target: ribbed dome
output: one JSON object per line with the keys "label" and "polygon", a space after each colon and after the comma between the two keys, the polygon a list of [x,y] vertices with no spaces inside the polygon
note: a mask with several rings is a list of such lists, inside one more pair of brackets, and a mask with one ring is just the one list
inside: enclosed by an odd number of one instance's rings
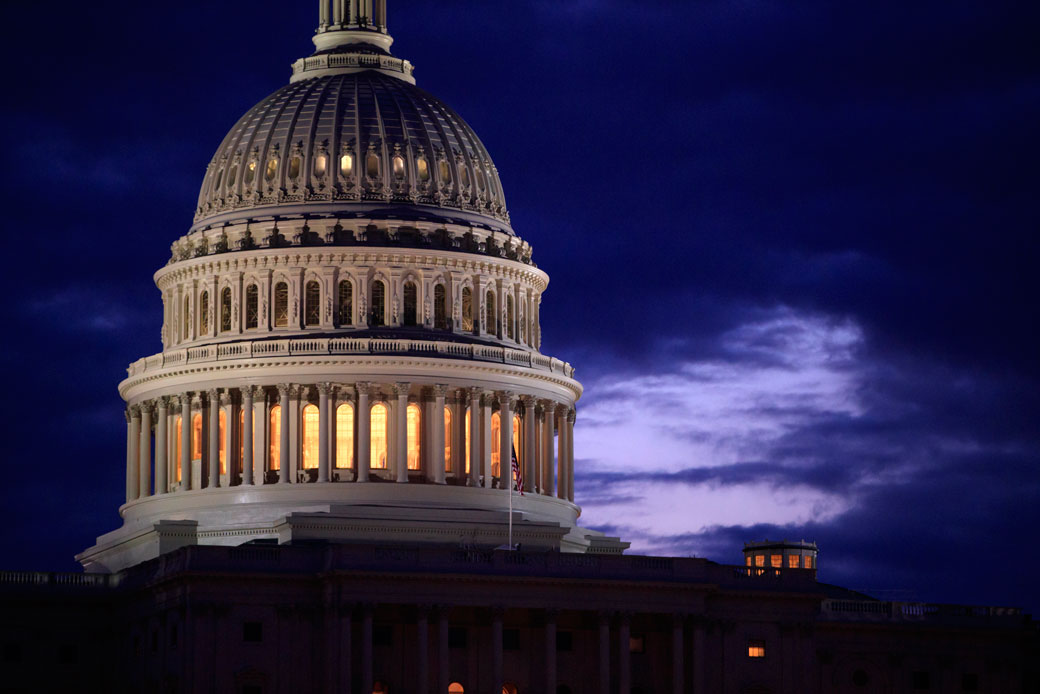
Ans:
{"label": "ribbed dome", "polygon": [[250,219],[305,215],[335,216],[383,214],[398,218],[436,216],[436,208],[452,208],[456,218],[512,233],[497,169],[473,130],[447,105],[411,83],[372,69],[344,74],[333,74],[295,81],[273,93],[244,115],[227,135],[207,169],[195,218],[195,229]]}

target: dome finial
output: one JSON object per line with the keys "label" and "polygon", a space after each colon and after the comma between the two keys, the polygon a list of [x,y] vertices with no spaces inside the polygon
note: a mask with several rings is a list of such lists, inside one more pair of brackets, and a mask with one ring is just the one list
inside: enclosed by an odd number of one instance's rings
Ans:
{"label": "dome finial", "polygon": [[319,24],[314,41],[319,51],[326,50],[345,44],[368,43],[388,51],[392,41],[387,29],[387,21],[386,0],[319,0]]}

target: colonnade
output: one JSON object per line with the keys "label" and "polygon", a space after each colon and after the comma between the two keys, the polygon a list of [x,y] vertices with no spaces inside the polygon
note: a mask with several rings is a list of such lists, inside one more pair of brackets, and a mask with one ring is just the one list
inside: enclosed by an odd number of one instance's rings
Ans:
{"label": "colonnade", "polygon": [[[514,392],[454,387],[444,383],[425,387],[407,382],[342,384],[323,382],[311,384],[287,383],[191,391],[137,402],[126,409],[127,433],[126,498],[128,502],[156,494],[240,485],[388,481],[400,483],[419,482],[505,489],[509,479],[514,448],[521,467],[525,491],[574,501],[573,434],[576,412],[569,404]],[[521,427],[514,437],[514,422]]]}

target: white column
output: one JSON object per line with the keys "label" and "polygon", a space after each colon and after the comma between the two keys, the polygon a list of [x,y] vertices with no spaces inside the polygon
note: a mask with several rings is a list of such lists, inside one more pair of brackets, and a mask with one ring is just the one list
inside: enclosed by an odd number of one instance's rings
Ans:
{"label": "white column", "polygon": [[568,450],[567,437],[568,430],[567,421],[568,411],[561,408],[558,410],[559,414],[558,452],[557,467],[557,497],[561,499],[567,499],[567,482],[568,478],[566,466],[567,450]]}
{"label": "white column", "polygon": [[[470,459],[469,486],[477,487],[480,483],[480,463],[481,459],[480,430],[482,420],[481,411],[481,390],[473,386],[470,390],[470,405],[469,409],[470,421],[470,435],[467,443]],[[465,426],[464,420],[461,426]]]}
{"label": "white column", "polygon": [[302,448],[301,441],[302,408],[306,395],[306,387],[293,384],[290,388],[290,403],[288,424],[289,440],[289,459],[288,482],[297,483],[299,471],[303,469],[301,457]]}
{"label": "white column", "polygon": [[156,495],[167,493],[168,487],[167,473],[168,469],[168,428],[169,418],[168,414],[169,400],[166,396],[158,399],[156,430],[155,457],[154,467],[155,491]]}
{"label": "white column", "polygon": [[135,436],[132,430],[132,418],[130,412],[130,408],[126,407],[124,412],[126,423],[126,463],[125,476],[126,480],[125,493],[125,499],[128,503],[133,497],[132,490],[136,489],[136,485],[132,485],[132,471],[134,467],[134,459],[132,455],[133,443]]}
{"label": "white column", "polygon": [[191,393],[183,393],[181,397],[181,454],[179,463],[181,471],[180,491],[186,491],[191,489],[191,429],[192,425],[191,416]]}
{"label": "white column", "polygon": [[523,441],[524,439],[522,466],[526,491],[530,491],[536,489],[536,474],[535,470],[536,452],[536,417],[535,413],[536,399],[532,396],[523,396],[522,400],[524,408],[523,419]]}
{"label": "white column", "polygon": [[277,387],[279,395],[280,415],[280,428],[279,435],[280,439],[279,478],[279,484],[289,483],[289,467],[290,463],[289,456],[290,439],[289,435],[290,407],[290,385],[280,383]]}
{"label": "white column", "polygon": [[431,420],[432,434],[432,450],[428,458],[432,467],[432,475],[428,475],[437,485],[446,483],[445,436],[445,399],[448,387],[444,384],[436,384],[433,388],[433,416]]}
{"label": "white column", "polygon": [[254,420],[253,389],[250,385],[240,389],[242,399],[243,425],[242,438],[243,444],[242,449],[243,453],[241,485],[254,485],[253,473],[254,455],[253,456]]}
{"label": "white column", "polygon": [[219,393],[217,389],[212,389],[207,392],[208,410],[207,438],[208,442],[208,480],[207,487],[212,489],[219,487],[219,449],[220,445],[219,430]]}
{"label": "white column", "polygon": [[319,396],[319,460],[318,483],[325,483],[330,481],[329,438],[329,392],[332,386],[326,382],[317,384]]}
{"label": "white column", "polygon": [[140,451],[141,410],[137,405],[129,408],[130,415],[129,430],[128,478],[127,489],[127,502],[140,498],[140,469],[139,465]]}
{"label": "white column", "polygon": [[567,499],[573,503],[575,498],[574,487],[574,427],[576,419],[576,410],[571,409],[567,416],[568,423],[567,428]]}
{"label": "white column", "polygon": [[407,445],[407,418],[408,396],[410,384],[405,382],[400,382],[393,385],[396,398],[395,413],[395,448],[396,482],[401,483],[408,483],[407,456],[408,452]]}
{"label": "white column", "polygon": [[221,444],[225,450],[226,486],[233,486],[237,473],[237,450],[233,444],[235,440],[235,432],[238,420],[234,416],[234,406],[230,389],[225,389],[220,396],[220,404],[225,416],[225,429],[224,438]]}
{"label": "white column", "polygon": [[497,446],[499,442],[492,442],[491,436],[492,424],[492,410],[491,393],[486,393],[483,397],[482,424],[482,449],[481,462],[484,479],[484,488],[491,488],[493,480],[492,475],[492,446]]}
{"label": "white column", "polygon": [[152,402],[146,402],[141,404],[140,444],[139,449],[140,458],[139,463],[139,498],[148,497],[151,493],[151,470],[152,462],[151,458],[152,448]]}
{"label": "white column", "polygon": [[511,489],[512,474],[511,467],[513,435],[513,392],[504,391],[499,394],[500,412],[500,440],[498,444],[500,452],[500,489]]}
{"label": "white column", "polygon": [[544,445],[545,454],[543,462],[543,486],[542,493],[551,496],[555,494],[554,474],[555,462],[555,440],[554,442],[556,403],[546,402],[544,406],[543,415]]}
{"label": "white column", "polygon": [[329,447],[329,462],[330,478],[331,480],[338,463],[338,457],[337,442],[338,438],[337,419],[337,413],[339,405],[339,387],[334,385],[330,384],[329,393],[327,424],[328,435],[327,436],[327,444]]}
{"label": "white column", "polygon": [[370,439],[371,431],[371,416],[369,402],[370,383],[361,382],[356,384],[357,396],[357,409],[355,415],[357,423],[357,456],[356,465],[358,482],[368,482],[371,459]]}

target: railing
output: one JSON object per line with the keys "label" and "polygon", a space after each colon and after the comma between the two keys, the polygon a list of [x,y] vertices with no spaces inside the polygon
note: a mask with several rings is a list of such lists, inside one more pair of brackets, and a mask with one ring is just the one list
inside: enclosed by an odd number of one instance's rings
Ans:
{"label": "railing", "polygon": [[837,619],[849,618],[856,619],[879,619],[889,621],[911,621],[935,618],[988,618],[1019,617],[1022,613],[1021,608],[1007,607],[979,606],[912,602],[828,599],[822,603],[822,613]]}
{"label": "railing", "polygon": [[371,338],[305,338],[301,339],[262,340],[193,347],[171,351],[141,359],[131,364],[127,370],[130,378],[171,366],[281,356],[305,355],[380,354],[436,354],[456,358],[500,363],[558,374],[568,378],[574,378],[574,368],[566,362],[529,351],[493,346],[441,341]]}
{"label": "railing", "polygon": [[15,586],[50,587],[54,586],[74,588],[107,588],[117,586],[121,577],[121,574],[95,574],[61,573],[21,571],[0,571],[0,585]]}

